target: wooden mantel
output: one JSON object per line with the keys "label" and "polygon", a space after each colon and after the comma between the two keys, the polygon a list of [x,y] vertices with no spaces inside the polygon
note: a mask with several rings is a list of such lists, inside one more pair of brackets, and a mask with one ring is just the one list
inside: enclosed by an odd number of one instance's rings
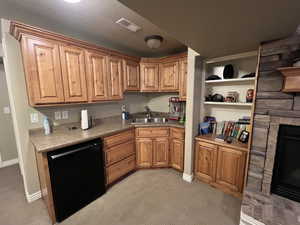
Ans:
{"label": "wooden mantel", "polygon": [[276,69],[281,72],[284,77],[284,82],[282,92],[300,92],[300,67],[284,67]]}

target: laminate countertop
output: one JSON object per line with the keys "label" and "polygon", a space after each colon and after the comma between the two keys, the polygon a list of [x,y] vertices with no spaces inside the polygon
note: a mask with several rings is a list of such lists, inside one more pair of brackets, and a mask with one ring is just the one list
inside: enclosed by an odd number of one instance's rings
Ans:
{"label": "laminate countertop", "polygon": [[[112,118],[99,119],[95,121],[95,125],[91,128],[87,130],[81,130],[79,123],[73,123],[57,126],[53,128],[53,132],[49,135],[45,135],[43,129],[36,129],[30,131],[30,140],[34,146],[37,152],[46,152],[69,146],[98,138],[102,138],[108,136],[130,129],[137,127],[153,127],[157,126],[161,127],[165,126],[172,127],[184,128],[184,124],[181,124],[175,121],[169,121],[165,123],[153,123],[137,124],[133,124],[129,121],[123,121],[118,117],[110,117]],[[77,127],[77,129],[69,129],[72,127]]]}

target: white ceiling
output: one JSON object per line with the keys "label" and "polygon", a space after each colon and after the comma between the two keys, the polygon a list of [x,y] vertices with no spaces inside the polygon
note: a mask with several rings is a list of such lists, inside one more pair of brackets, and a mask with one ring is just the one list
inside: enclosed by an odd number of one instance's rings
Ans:
{"label": "white ceiling", "polygon": [[118,0],[164,30],[181,42],[192,48],[205,57],[212,57],[228,55],[247,51],[257,49],[259,44],[264,41],[285,37],[293,33],[300,22],[300,0],[228,0],[224,1],[216,0]]}
{"label": "white ceiling", "polygon": [[[0,17],[40,26],[47,29],[52,28],[52,30],[57,32],[62,31],[65,33],[79,34],[83,39],[94,40],[98,43],[103,43],[118,50],[124,50],[137,55],[146,56],[164,55],[170,53],[181,51],[185,48],[182,44],[154,25],[116,0],[83,0],[79,3],[73,4],[67,3],[62,0],[0,0]],[[156,50],[149,49],[144,42],[144,36],[158,34],[164,37],[165,41],[160,49]],[[131,32],[114,23],[122,17],[128,19],[140,26],[142,30],[136,33]],[[69,32],[65,32],[65,27]]]}

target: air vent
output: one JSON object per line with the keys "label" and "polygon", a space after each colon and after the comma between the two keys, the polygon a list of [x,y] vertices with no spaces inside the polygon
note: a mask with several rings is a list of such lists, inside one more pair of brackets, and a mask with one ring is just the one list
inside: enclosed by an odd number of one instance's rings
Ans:
{"label": "air vent", "polygon": [[140,27],[139,26],[124,18],[122,18],[117,21],[116,22],[116,23],[125,28],[133,32],[136,32],[140,30],[142,28]]}

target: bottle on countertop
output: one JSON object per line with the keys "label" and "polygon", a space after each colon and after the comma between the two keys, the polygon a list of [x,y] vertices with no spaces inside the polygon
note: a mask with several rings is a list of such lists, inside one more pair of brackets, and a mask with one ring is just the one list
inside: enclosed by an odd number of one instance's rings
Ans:
{"label": "bottle on countertop", "polygon": [[49,135],[51,133],[51,129],[49,120],[45,115],[43,122],[44,131],[45,135]]}
{"label": "bottle on countertop", "polygon": [[129,118],[129,114],[126,110],[126,106],[124,105],[123,104],[121,108],[122,114],[121,113],[122,120],[128,120]]}

